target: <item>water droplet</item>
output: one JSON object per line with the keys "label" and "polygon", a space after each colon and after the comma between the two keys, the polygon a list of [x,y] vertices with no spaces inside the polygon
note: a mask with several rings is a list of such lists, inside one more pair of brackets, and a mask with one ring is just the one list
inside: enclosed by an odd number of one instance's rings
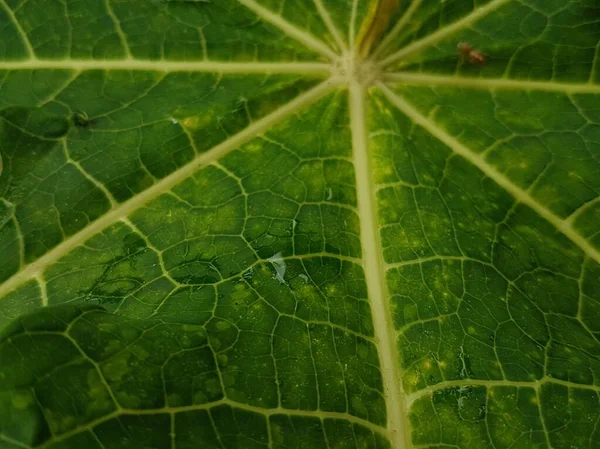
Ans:
{"label": "water droplet", "polygon": [[282,253],[278,252],[266,260],[268,260],[272,264],[275,269],[276,273],[275,277],[282,283],[286,283],[284,278],[286,270],[286,264],[282,257]]}

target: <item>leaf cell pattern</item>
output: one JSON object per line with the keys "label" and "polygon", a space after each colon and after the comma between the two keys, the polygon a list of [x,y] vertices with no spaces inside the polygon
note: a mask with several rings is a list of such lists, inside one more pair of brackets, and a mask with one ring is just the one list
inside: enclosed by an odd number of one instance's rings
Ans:
{"label": "leaf cell pattern", "polygon": [[[379,23],[377,11],[386,1],[181,0],[64,2],[0,0],[0,283],[0,449],[8,448],[245,448],[592,448],[600,445],[600,117],[597,112],[600,23],[594,1],[490,0],[402,1],[390,23]],[[487,55],[482,66],[461,63],[455,46],[465,40]],[[367,28],[386,27],[366,60],[354,55]]]}

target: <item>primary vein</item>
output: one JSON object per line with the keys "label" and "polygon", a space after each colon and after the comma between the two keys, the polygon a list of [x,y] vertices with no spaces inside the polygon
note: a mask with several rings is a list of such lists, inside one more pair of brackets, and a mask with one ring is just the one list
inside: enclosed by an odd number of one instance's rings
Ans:
{"label": "primary vein", "polygon": [[326,44],[309,33],[297,27],[273,12],[257,3],[255,0],[237,0],[243,5],[254,12],[259,17],[269,22],[291,37],[303,44],[308,48],[317,52],[333,60],[337,58],[337,54]]}
{"label": "primary vein", "polygon": [[505,4],[512,0],[493,0],[484,6],[475,9],[469,14],[447,26],[440,28],[435,32],[421,39],[414,41],[381,61],[382,66],[388,65],[398,60],[435,44],[444,38],[452,34],[469,26]]}
{"label": "primary vein", "polygon": [[373,318],[376,339],[378,343],[383,384],[387,409],[388,426],[393,449],[405,448],[408,441],[408,435],[403,394],[400,384],[399,364],[394,334],[391,328],[393,324],[387,301],[389,296],[387,291],[376,214],[376,208],[367,141],[365,94],[364,87],[354,81],[350,86],[350,113],[354,162],[356,173],[356,185],[360,222],[360,230],[366,282]]}
{"label": "primary vein", "polygon": [[378,86],[390,102],[410,118],[416,124],[422,127],[456,153],[474,165],[486,175],[509,193],[519,202],[526,205],[532,209],[540,216],[549,222],[559,231],[569,239],[591,258],[600,263],[600,252],[589,243],[586,239],[576,232],[569,222],[560,218],[542,205],[525,190],[517,186],[508,178],[485,160],[482,156],[475,153],[436,125],[433,121],[424,116],[414,107],[400,96],[396,94],[388,87],[382,83],[378,83]]}
{"label": "primary vein", "polygon": [[322,19],[325,24],[341,50],[346,51],[348,50],[347,46],[335,24],[334,24],[328,11],[323,4],[321,0],[313,0],[318,11]]}
{"label": "primary vein", "polygon": [[413,0],[410,5],[402,16],[394,26],[390,32],[384,37],[382,41],[375,49],[373,53],[373,57],[376,57],[382,53],[391,43],[401,31],[405,29],[408,23],[414,14],[421,4],[422,0]]}
{"label": "primary vein", "polygon": [[116,222],[127,216],[145,204],[164,193],[195,172],[198,168],[218,159],[233,150],[278,122],[290,116],[298,110],[315,101],[331,91],[335,84],[328,80],[300,95],[274,112],[253,123],[242,131],[226,140],[205,153],[199,155],[193,160],[172,173],[142,192],[109,211],[104,215],[81,230],[66,239],[47,253],[18,272],[0,286],[0,297],[16,288],[24,282],[43,273],[45,268],[58,260],[79,246],[87,240]]}
{"label": "primary vein", "polygon": [[285,62],[281,63],[269,62],[234,62],[200,61],[181,62],[177,61],[128,59],[114,60],[78,60],[74,59],[54,60],[28,59],[26,60],[0,62],[0,70],[24,70],[47,69],[54,70],[58,69],[71,70],[127,70],[173,72],[183,72],[187,71],[196,72],[237,73],[276,73],[317,74],[330,75],[330,65],[325,63],[295,62]]}

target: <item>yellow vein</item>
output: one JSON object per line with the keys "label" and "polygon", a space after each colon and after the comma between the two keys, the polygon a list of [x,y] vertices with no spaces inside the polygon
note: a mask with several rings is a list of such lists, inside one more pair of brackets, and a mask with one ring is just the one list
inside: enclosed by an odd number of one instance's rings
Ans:
{"label": "yellow vein", "polygon": [[398,73],[385,73],[382,78],[389,83],[398,83],[414,85],[434,86],[443,86],[463,88],[498,90],[525,90],[530,91],[534,90],[554,92],[561,92],[570,94],[583,93],[596,93],[600,94],[600,85],[584,83],[568,83],[549,81],[516,80],[501,78],[475,78],[452,76],[434,75],[406,72],[400,72]]}
{"label": "yellow vein", "polygon": [[130,58],[131,56],[131,52],[124,33],[119,20],[112,8],[110,4],[110,0],[105,0],[105,4],[109,16],[112,20],[115,26],[116,31],[119,37],[124,51],[127,57]]}
{"label": "yellow vein", "polygon": [[328,80],[302,94],[270,114],[256,121],[246,128],[208,151],[197,156],[194,160],[175,171],[144,191],[109,211],[104,215],[75,234],[69,237],[35,261],[31,263],[0,285],[0,296],[5,295],[29,279],[38,276],[48,266],[52,264],[104,229],[127,216],[145,204],[166,192],[192,174],[199,168],[223,156],[264,131],[278,122],[292,115],[302,108],[322,97],[332,90],[335,84]]}
{"label": "yellow vein", "polygon": [[27,35],[21,26],[21,25],[14,14],[12,10],[8,5],[5,0],[0,0],[0,2],[4,8],[9,18],[22,38],[23,43],[28,53],[28,55],[31,59],[35,59],[36,57],[34,50],[29,39]]}
{"label": "yellow vein", "polygon": [[205,72],[228,73],[266,73],[317,74],[328,76],[331,70],[329,64],[322,63],[285,62],[281,63],[267,62],[221,62],[213,61],[181,62],[161,60],[142,60],[132,59],[110,60],[78,60],[74,59],[52,60],[28,59],[29,60],[0,62],[0,70],[31,70],[48,69],[55,70],[59,69],[72,70],[117,70],[173,72]]}
{"label": "yellow vein", "polygon": [[326,44],[312,35],[290,23],[275,13],[257,3],[255,0],[237,0],[243,5],[254,12],[258,16],[274,25],[286,34],[303,44],[307,47],[333,60],[337,58],[337,54]]}
{"label": "yellow vein", "polygon": [[439,41],[447,37],[456,32],[468,27],[480,19],[509,2],[512,0],[492,0],[487,4],[474,10],[469,14],[449,25],[444,27],[429,35],[421,39],[415,41],[384,59],[381,63],[382,66],[388,65],[398,60],[435,44]]}
{"label": "yellow vein", "polygon": [[531,388],[536,390],[544,384],[552,384],[561,385],[566,387],[586,390],[596,392],[600,392],[600,386],[581,384],[554,378],[544,377],[538,380],[528,381],[496,380],[474,379],[465,379],[446,381],[433,385],[407,395],[407,403],[410,407],[417,400],[423,397],[431,395],[438,391],[450,388],[471,387],[481,386],[486,388],[505,387]]}
{"label": "yellow vein", "polygon": [[421,4],[423,0],[413,0],[408,8],[405,12],[400,19],[375,50],[373,54],[374,58],[380,55],[391,43],[395,39],[399,32],[403,30],[418,8]]}
{"label": "yellow vein", "polygon": [[424,116],[414,107],[392,91],[382,83],[378,83],[378,86],[392,104],[423,128],[446,145],[453,151],[471,163],[508,192],[519,202],[528,206],[552,225],[575,244],[586,254],[591,258],[600,263],[600,252],[575,231],[569,222],[562,219],[544,207],[526,191],[516,185],[508,178],[491,165],[480,155],[475,153],[436,125],[433,121]]}
{"label": "yellow vein", "polygon": [[341,50],[345,52],[349,49],[348,48],[341,35],[339,31],[333,22],[327,10],[324,6],[321,0],[313,0],[318,11],[323,21],[329,30],[334,39]]}
{"label": "yellow vein", "polygon": [[365,275],[369,299],[373,316],[375,335],[378,345],[387,410],[388,426],[393,447],[397,449],[407,447],[408,435],[403,394],[400,384],[400,374],[397,347],[392,329],[393,323],[388,303],[389,296],[387,291],[376,214],[375,192],[367,141],[365,94],[364,88],[355,81],[349,85],[350,93],[349,101],[354,163],[356,174],[356,184],[360,222],[360,233],[362,244]]}

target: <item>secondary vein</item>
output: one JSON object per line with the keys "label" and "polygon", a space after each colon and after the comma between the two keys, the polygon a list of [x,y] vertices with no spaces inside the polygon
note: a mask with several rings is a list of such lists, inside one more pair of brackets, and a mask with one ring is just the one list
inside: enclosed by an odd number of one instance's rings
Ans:
{"label": "secondary vein", "polygon": [[309,33],[297,27],[258,3],[254,0],[237,0],[243,5],[254,12],[259,17],[269,22],[291,37],[305,45],[306,47],[315,51],[333,60],[337,58],[337,54],[326,44]]}
{"label": "secondary vein", "polygon": [[587,93],[595,93],[600,94],[600,85],[585,83],[570,83],[551,81],[520,80],[501,78],[479,78],[454,76],[432,75],[410,72],[401,72],[397,73],[385,73],[382,78],[390,83],[398,83],[414,85],[434,86],[444,86],[462,88],[501,90],[513,90],[561,92],[566,94]]}
{"label": "secondary vein", "polygon": [[158,60],[123,59],[117,60],[80,60],[74,59],[54,60],[26,59],[28,60],[0,62],[0,70],[41,70],[45,69],[54,70],[60,69],[69,70],[120,70],[143,71],[172,72],[204,72],[227,73],[268,73],[321,74],[326,76],[330,74],[330,65],[325,63],[295,62],[285,62],[281,63],[269,62],[229,62],[207,61],[193,61],[185,62]]}
{"label": "secondary vein", "polygon": [[414,107],[400,96],[396,94],[388,87],[382,83],[378,83],[379,88],[392,104],[413,120],[415,124],[419,125],[450,148],[454,152],[471,163],[510,194],[519,202],[526,205],[532,209],[580,248],[584,253],[600,264],[600,252],[589,243],[586,239],[576,232],[569,222],[560,218],[542,205],[525,190],[515,185],[512,181],[490,164],[480,155],[476,154],[456,139],[437,126],[433,121],[423,115]]}
{"label": "secondary vein", "polygon": [[416,40],[384,59],[381,63],[382,67],[388,65],[400,59],[404,58],[421,50],[429,47],[435,44],[444,38],[452,34],[469,26],[505,4],[512,0],[493,0],[481,7],[475,9],[469,14],[449,25],[442,27],[435,32],[421,39]]}
{"label": "secondary vein", "polygon": [[242,131],[238,133],[206,152],[199,155],[193,160],[159,181],[144,191],[108,211],[107,213],[78,232],[69,237],[35,261],[31,263],[0,285],[0,297],[13,290],[26,281],[44,272],[45,268],[54,263],[92,237],[133,212],[145,204],[166,192],[192,174],[201,167],[223,156],[280,121],[290,116],[300,109],[322,97],[333,89],[335,84],[328,80],[297,97],[272,113],[253,123]]}
{"label": "secondary vein", "polygon": [[5,0],[0,0],[0,4],[5,8],[6,13],[12,22],[20,36],[27,51],[30,58],[35,59],[36,57],[34,50],[30,41],[27,35],[21,26],[21,25],[14,14],[12,10],[8,5]]}

